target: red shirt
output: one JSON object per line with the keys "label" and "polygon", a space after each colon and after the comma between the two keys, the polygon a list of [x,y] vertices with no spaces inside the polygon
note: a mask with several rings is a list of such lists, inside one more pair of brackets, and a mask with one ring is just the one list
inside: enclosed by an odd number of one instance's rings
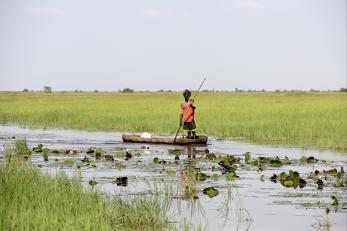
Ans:
{"label": "red shirt", "polygon": [[193,107],[195,107],[195,106],[193,102],[189,100],[190,101],[186,102],[185,101],[181,103],[181,114],[183,114],[183,122],[192,122],[194,119],[194,111]]}

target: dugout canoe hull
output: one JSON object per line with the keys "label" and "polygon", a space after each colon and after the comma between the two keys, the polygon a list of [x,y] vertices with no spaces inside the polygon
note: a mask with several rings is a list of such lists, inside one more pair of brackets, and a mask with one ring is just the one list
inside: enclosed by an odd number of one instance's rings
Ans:
{"label": "dugout canoe hull", "polygon": [[174,142],[174,138],[160,138],[156,137],[150,138],[143,138],[138,135],[132,134],[123,134],[122,137],[123,141],[126,142],[145,143],[164,144],[177,144],[183,145],[192,144],[206,144],[208,140],[208,138],[209,137],[200,135],[197,139],[196,139],[176,138],[176,139],[175,143]]}

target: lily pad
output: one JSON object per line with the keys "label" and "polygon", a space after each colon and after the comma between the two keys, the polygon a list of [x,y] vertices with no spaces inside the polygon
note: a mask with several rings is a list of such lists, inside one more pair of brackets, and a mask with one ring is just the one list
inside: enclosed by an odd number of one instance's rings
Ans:
{"label": "lily pad", "polygon": [[303,164],[310,163],[314,163],[318,162],[318,159],[317,159],[312,156],[308,157],[304,156],[301,156],[299,160],[300,163]]}
{"label": "lily pad", "polygon": [[86,152],[88,154],[92,154],[96,151],[92,148],[89,148]]}
{"label": "lily pad", "polygon": [[284,172],[280,172],[282,173],[278,175],[274,174],[272,175],[274,176],[270,177],[270,181],[274,182],[275,183],[279,180],[281,184],[285,187],[292,187],[295,189],[298,187],[302,188],[306,186],[307,183],[306,182],[304,179],[300,178],[300,174],[296,171],[294,171],[290,170],[288,173]]}
{"label": "lily pad", "polygon": [[218,174],[214,174],[210,176],[210,179],[217,181],[219,179],[219,175]]}
{"label": "lily pad", "polygon": [[112,155],[106,155],[104,156],[106,160],[107,161],[109,161],[113,162],[114,160],[114,159]]}
{"label": "lily pad", "polygon": [[130,152],[126,152],[125,156],[125,160],[128,160],[132,158],[132,154]]}
{"label": "lily pad", "polygon": [[114,149],[117,151],[125,151],[128,150],[124,147],[115,147]]}
{"label": "lily pad", "polygon": [[239,163],[240,159],[241,158],[230,155],[228,155],[222,158],[222,159],[218,164],[224,168],[226,172],[235,172],[237,168],[236,163]]}
{"label": "lily pad", "polygon": [[317,179],[316,185],[317,183],[317,188],[321,190],[323,189],[324,185],[323,181],[320,179],[318,181]]}
{"label": "lily pad", "polygon": [[208,160],[212,160],[212,161],[216,159],[217,158],[215,154],[211,153],[207,153],[209,154],[206,154],[206,159]]}
{"label": "lily pad", "polygon": [[213,187],[209,187],[204,189],[203,188],[203,193],[210,197],[211,198],[215,197],[215,196],[219,195],[219,191],[215,188]]}
{"label": "lily pad", "polygon": [[283,164],[281,160],[280,160],[278,156],[270,158],[269,159],[269,165],[272,167],[281,167]]}
{"label": "lily pad", "polygon": [[333,200],[332,204],[335,208],[338,207],[339,203],[337,198],[335,197],[337,196],[333,196],[331,197]]}
{"label": "lily pad", "polygon": [[263,175],[260,176],[260,181],[263,182],[265,182],[265,176]]}
{"label": "lily pad", "polygon": [[195,175],[195,179],[198,181],[205,181],[206,180],[208,176],[204,173],[200,172],[197,172]]}
{"label": "lily pad", "polygon": [[153,163],[158,164],[159,162],[159,158],[158,157],[154,157],[153,159]]}
{"label": "lily pad", "polygon": [[336,168],[328,170],[323,170],[323,173],[329,175],[337,175],[338,172]]}
{"label": "lily pad", "polygon": [[306,161],[308,162],[306,163],[314,163],[318,162],[318,159],[314,158],[316,157],[311,156],[309,157],[308,157]]}
{"label": "lily pad", "polygon": [[95,151],[95,155],[96,157],[100,157],[104,155],[105,153],[105,151],[101,148],[97,148]]}
{"label": "lily pad", "polygon": [[117,163],[116,161],[115,166],[118,170],[121,170],[122,168],[126,168],[125,167],[122,163],[118,162]]}
{"label": "lily pad", "polygon": [[65,151],[65,154],[73,155],[78,153],[78,151],[77,150],[69,149]]}
{"label": "lily pad", "polygon": [[33,151],[36,152],[42,152],[43,151],[42,148],[43,150],[43,145],[42,144],[38,144],[37,146],[33,148]]}
{"label": "lily pad", "polygon": [[236,179],[234,178],[239,178],[239,176],[237,176],[235,172],[228,172],[226,173],[225,174],[225,179],[228,181],[232,181]]}
{"label": "lily pad", "polygon": [[170,169],[166,171],[169,176],[175,176],[176,175],[176,171],[171,169]]}
{"label": "lily pad", "polygon": [[66,162],[65,163],[68,167],[72,167],[74,163],[73,159],[68,159],[64,161]]}
{"label": "lily pad", "polygon": [[94,186],[97,184],[96,180],[89,180],[88,184],[89,182],[89,185]]}
{"label": "lily pad", "polygon": [[115,179],[114,183],[118,184],[117,185],[117,186],[121,186],[126,187],[128,184],[128,177],[119,177]]}

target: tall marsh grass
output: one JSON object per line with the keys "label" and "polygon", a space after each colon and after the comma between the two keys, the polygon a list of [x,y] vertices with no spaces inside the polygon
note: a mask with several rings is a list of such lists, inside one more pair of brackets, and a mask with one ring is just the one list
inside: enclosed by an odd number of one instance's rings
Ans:
{"label": "tall marsh grass", "polygon": [[[204,133],[221,137],[242,137],[257,142],[287,144],[293,144],[307,147],[311,146],[347,151],[347,93],[309,93],[303,92],[301,93],[201,93],[196,100],[197,110],[196,121],[199,133]],[[179,121],[179,105],[183,98],[179,93],[60,93],[45,94],[41,93],[0,93],[0,123],[5,124],[15,123],[21,125],[26,125],[36,127],[52,127],[95,130],[139,132],[143,131],[165,133],[176,133]]]}
{"label": "tall marsh grass", "polygon": [[112,199],[102,197],[99,192],[85,190],[78,179],[69,179],[63,175],[53,177],[43,174],[20,156],[17,156],[16,149],[8,149],[6,152],[6,160],[0,163],[0,230],[161,230],[165,225],[165,212],[161,207],[159,201],[154,198],[136,197],[138,198],[123,199],[118,196]]}

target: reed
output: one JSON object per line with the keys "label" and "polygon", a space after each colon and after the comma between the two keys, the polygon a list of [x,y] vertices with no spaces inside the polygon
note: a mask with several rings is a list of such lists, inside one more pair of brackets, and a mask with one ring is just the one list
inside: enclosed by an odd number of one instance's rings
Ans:
{"label": "reed", "polygon": [[[269,93],[265,92],[249,93],[210,93],[202,92],[196,100],[197,109],[196,114],[197,132],[223,137],[241,137],[254,142],[269,144],[291,144],[303,147],[314,147],[347,151],[347,122],[345,118],[347,112],[346,93],[329,92]],[[38,127],[67,128],[93,130],[138,132],[175,133],[179,122],[179,105],[183,98],[180,93],[53,93],[49,94],[39,93],[0,93],[0,124],[18,124],[23,126]]]}
{"label": "reed", "polygon": [[156,198],[149,198],[142,196],[131,198],[121,198],[117,196],[114,198],[105,198],[99,192],[87,190],[82,187],[81,182],[78,178],[73,179],[69,179],[64,175],[60,175],[53,177],[44,174],[38,169],[34,167],[13,149],[8,149],[5,154],[6,156],[5,161],[0,163],[0,230],[161,230],[166,224],[166,215],[159,202]]}

